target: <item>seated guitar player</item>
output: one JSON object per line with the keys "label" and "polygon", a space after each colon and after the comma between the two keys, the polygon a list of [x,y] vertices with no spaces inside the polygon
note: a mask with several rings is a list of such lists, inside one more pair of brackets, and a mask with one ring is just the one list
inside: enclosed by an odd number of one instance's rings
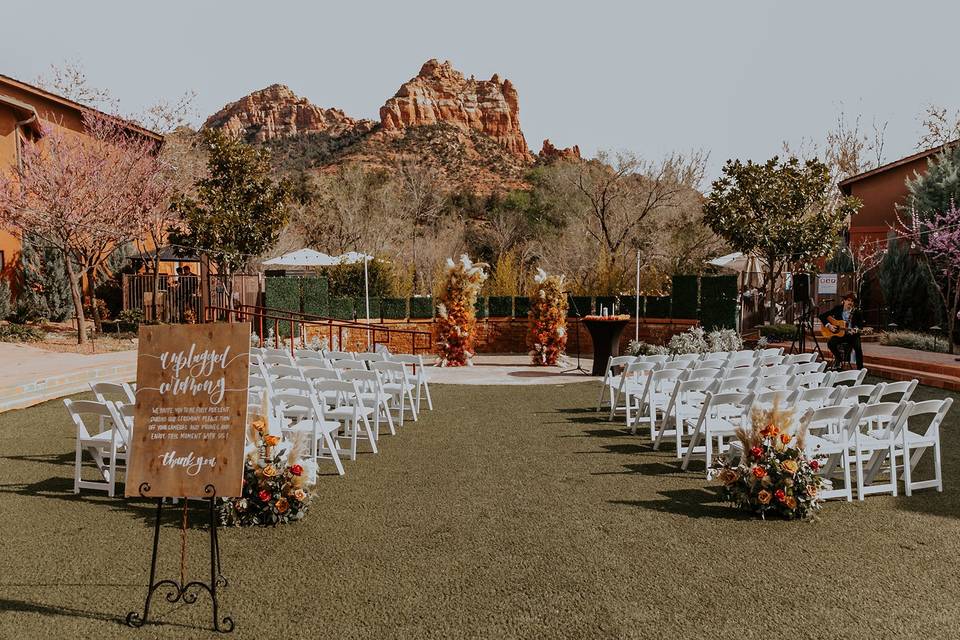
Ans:
{"label": "seated guitar player", "polygon": [[[840,335],[831,335],[826,343],[834,358],[834,368],[839,370],[842,365],[841,344],[848,344],[855,355],[857,369],[863,369],[863,354],[860,336],[860,332],[864,326],[862,314],[857,307],[857,296],[851,292],[844,296],[841,303],[819,316],[820,320],[827,332]],[[846,327],[838,326],[840,320]]]}

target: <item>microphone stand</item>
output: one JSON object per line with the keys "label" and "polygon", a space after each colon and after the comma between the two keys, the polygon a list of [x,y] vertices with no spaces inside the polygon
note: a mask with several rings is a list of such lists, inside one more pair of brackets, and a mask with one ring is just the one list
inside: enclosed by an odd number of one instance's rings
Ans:
{"label": "microphone stand", "polygon": [[568,302],[573,308],[575,317],[579,320],[575,336],[576,362],[576,367],[561,371],[561,374],[579,372],[584,375],[591,374],[581,366],[581,355],[580,336],[582,321],[582,317],[572,296],[568,290],[567,294],[568,298]]}

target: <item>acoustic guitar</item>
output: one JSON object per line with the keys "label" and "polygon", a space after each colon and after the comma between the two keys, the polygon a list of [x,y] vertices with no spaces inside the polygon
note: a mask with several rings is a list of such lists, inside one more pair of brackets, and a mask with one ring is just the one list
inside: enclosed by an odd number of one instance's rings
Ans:
{"label": "acoustic guitar", "polygon": [[[847,328],[847,321],[834,319],[821,327],[821,333],[824,338],[839,337],[843,337],[849,333],[853,335],[860,334],[868,334],[872,331],[869,327],[859,328]],[[837,330],[831,330],[831,326]]]}

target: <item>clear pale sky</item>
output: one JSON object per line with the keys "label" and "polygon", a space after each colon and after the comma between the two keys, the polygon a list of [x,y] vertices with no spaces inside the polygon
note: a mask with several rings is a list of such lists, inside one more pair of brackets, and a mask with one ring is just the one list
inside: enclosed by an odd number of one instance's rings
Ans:
{"label": "clear pale sky", "polygon": [[9,3],[0,40],[0,72],[29,82],[64,60],[80,61],[93,85],[108,88],[126,112],[138,112],[163,97],[174,98],[190,88],[198,93],[196,108],[203,117],[251,91],[279,81],[320,106],[338,106],[354,117],[377,118],[379,106],[429,58],[448,59],[465,74],[488,79],[494,72],[512,80],[520,95],[520,120],[529,145],[536,151],[547,136],[558,146],[578,145],[587,156],[602,149],[629,149],[651,159],[677,149],[703,148],[711,153],[710,176],[729,156],[762,160],[780,151],[781,140],[822,139],[841,108],[851,114],[862,113],[864,124],[887,121],[887,161],[915,151],[923,108],[931,103],[960,108],[956,44],[960,2],[775,1],[527,2],[520,0],[365,2],[229,2],[165,0],[161,2],[90,2]]}

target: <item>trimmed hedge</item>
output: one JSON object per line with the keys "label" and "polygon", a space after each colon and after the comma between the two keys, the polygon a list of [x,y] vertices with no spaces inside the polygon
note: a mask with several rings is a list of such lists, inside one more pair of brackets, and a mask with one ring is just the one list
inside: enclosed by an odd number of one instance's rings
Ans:
{"label": "trimmed hedge", "polygon": [[[366,315],[366,299],[363,297],[353,298],[353,307],[358,319],[365,319]],[[370,307],[370,317],[372,321],[381,316],[380,315],[380,306],[381,298],[371,297],[369,301]]]}
{"label": "trimmed hedge", "polygon": [[330,317],[343,320],[352,320],[354,316],[354,299],[350,298],[332,298],[329,303],[330,309]]}
{"label": "trimmed hedge", "polygon": [[584,316],[591,315],[593,312],[592,297],[586,296],[571,296],[568,312],[568,317],[575,317],[578,311],[580,316]]}
{"label": "trimmed hedge", "polygon": [[649,296],[645,296],[645,310],[644,317],[651,318],[660,318],[669,319],[671,316],[671,297],[667,296],[663,297]]}
{"label": "trimmed hedge", "polygon": [[699,288],[698,277],[694,275],[687,275],[685,276],[673,276],[672,281],[672,317],[680,319],[698,319],[698,306]]}
{"label": "trimmed hedge", "polygon": [[704,329],[709,331],[718,328],[736,328],[737,310],[737,276],[731,275],[729,276],[714,276],[701,278],[701,301],[700,322]]}
{"label": "trimmed hedge", "polygon": [[530,299],[527,297],[518,297],[513,298],[514,309],[513,312],[513,317],[520,318],[524,318],[528,317],[530,308]]}
{"label": "trimmed hedge", "polygon": [[[282,311],[301,312],[301,297],[300,280],[296,278],[278,277],[267,277],[265,285],[265,304],[268,308]],[[278,328],[278,332],[281,338],[290,338],[290,325],[281,321]],[[299,325],[294,324],[294,337],[299,337]]]}
{"label": "trimmed hedge", "polygon": [[303,313],[314,315],[325,317],[329,316],[329,286],[326,278],[314,277],[301,278],[302,305]]}
{"label": "trimmed hedge", "polygon": [[486,298],[482,296],[478,296],[474,306],[475,313],[475,317],[479,319],[485,318],[487,317]]}
{"label": "trimmed hedge", "polygon": [[410,318],[419,319],[433,318],[433,297],[416,297],[409,300],[410,308]]}
{"label": "trimmed hedge", "polygon": [[380,301],[380,311],[382,319],[397,319],[402,320],[407,318],[407,304],[408,300],[405,298],[382,298]]}
{"label": "trimmed hedge", "polygon": [[513,317],[513,298],[508,296],[491,296],[487,298],[488,308],[489,317]]}
{"label": "trimmed hedge", "polygon": [[758,328],[760,336],[764,336],[770,339],[781,341],[792,340],[796,337],[796,325],[792,324],[773,324],[771,325],[763,325]]}

